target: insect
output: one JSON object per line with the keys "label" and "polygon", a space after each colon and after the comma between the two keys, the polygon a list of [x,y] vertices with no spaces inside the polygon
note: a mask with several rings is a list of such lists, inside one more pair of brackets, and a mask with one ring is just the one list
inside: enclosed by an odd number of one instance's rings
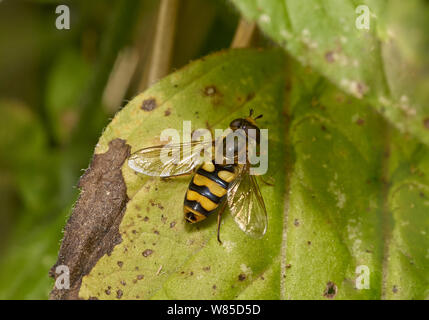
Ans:
{"label": "insect", "polygon": [[[128,166],[137,172],[152,176],[167,177],[179,176],[191,173],[196,169],[185,195],[184,204],[184,217],[186,221],[193,224],[202,221],[212,214],[217,212],[217,239],[221,244],[220,235],[220,229],[221,217],[227,205],[238,227],[252,237],[259,238],[263,236],[267,229],[267,213],[263,198],[254,175],[249,175],[250,164],[247,157],[248,149],[248,144],[240,145],[236,141],[229,147],[225,142],[228,136],[224,136],[223,150],[215,150],[215,140],[210,142],[215,154],[221,151],[225,154],[232,154],[229,162],[225,156],[219,164],[215,162],[215,155],[211,160],[199,165],[202,141],[193,141],[189,143],[169,144],[170,150],[180,156],[179,160],[175,161],[163,159],[163,151],[164,145],[150,147],[138,150],[131,155],[128,161]],[[260,131],[255,121],[263,115],[252,118],[253,110],[251,109],[248,117],[233,120],[230,124],[231,134],[240,129],[239,133],[244,134],[248,140],[252,139],[257,147],[260,141]],[[246,155],[244,163],[238,160],[242,154]],[[191,147],[192,152],[184,153],[185,147]],[[249,136],[249,129],[257,133]],[[192,148],[197,146],[201,148]]]}

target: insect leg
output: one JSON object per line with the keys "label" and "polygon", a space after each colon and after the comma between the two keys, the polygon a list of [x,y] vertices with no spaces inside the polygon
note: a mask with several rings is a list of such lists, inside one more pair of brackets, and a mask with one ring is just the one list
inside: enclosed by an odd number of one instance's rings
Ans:
{"label": "insect leg", "polygon": [[221,243],[222,245],[222,241],[220,239],[220,233],[221,217],[225,209],[227,202],[225,198],[222,203],[220,208],[219,208],[217,220],[217,239],[220,245]]}

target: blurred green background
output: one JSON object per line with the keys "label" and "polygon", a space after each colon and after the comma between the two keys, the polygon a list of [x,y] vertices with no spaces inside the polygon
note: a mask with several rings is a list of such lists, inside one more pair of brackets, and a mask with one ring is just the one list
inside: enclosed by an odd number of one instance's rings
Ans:
{"label": "blurred green background", "polygon": [[[62,235],[61,231],[78,195],[77,184],[79,177],[90,162],[94,147],[103,129],[115,113],[132,97],[147,87],[147,76],[159,2],[155,0],[136,1],[132,0],[53,1],[45,0],[2,0],[0,4],[0,196],[1,203],[0,224],[0,299],[46,299],[54,283],[48,276],[49,269],[55,262]],[[180,68],[191,60],[230,46],[238,21],[238,15],[230,3],[223,0],[185,0],[180,7],[176,30],[172,70]],[[62,3],[70,7],[70,30],[56,30],[56,7]]]}

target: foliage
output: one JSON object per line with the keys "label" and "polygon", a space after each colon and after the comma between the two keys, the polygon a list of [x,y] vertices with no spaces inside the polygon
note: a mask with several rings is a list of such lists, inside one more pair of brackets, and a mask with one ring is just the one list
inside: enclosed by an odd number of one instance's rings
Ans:
{"label": "foliage", "polygon": [[[204,127],[225,129],[233,118],[245,116],[251,107],[265,116],[258,122],[261,128],[269,128],[269,184],[262,176],[259,183],[268,209],[269,230],[262,240],[251,239],[240,231],[227,211],[221,228],[222,246],[216,242],[216,220],[212,217],[198,225],[185,225],[181,207],[190,176],[163,180],[136,174],[124,163],[122,170],[128,201],[118,230],[122,241],[90,267],[77,291],[82,298],[135,299],[427,299],[429,295],[429,217],[429,159],[428,58],[429,38],[424,32],[427,28],[429,8],[425,1],[365,1],[231,0],[237,10],[223,0],[189,1],[179,20],[173,67],[181,67],[192,59],[200,58],[168,76],[128,102],[104,130],[95,149],[95,157],[106,154],[113,139],[121,138],[134,150],[159,143],[159,133],[167,127],[182,130],[182,120],[191,120],[193,129]],[[56,5],[47,0],[5,6],[0,15],[0,26],[11,25],[12,16],[21,27],[8,36],[6,27],[0,28],[1,43],[8,43],[1,52],[0,98],[0,190],[4,213],[0,217],[0,298],[46,298],[54,283],[48,279],[48,270],[55,260],[62,228],[77,196],[76,182],[91,155],[98,136],[112,114],[102,105],[101,98],[116,58],[125,46],[141,49],[151,38],[140,33],[156,15],[155,1],[147,1],[139,9],[135,1],[117,0],[111,6],[99,1],[73,3],[73,10],[79,14],[71,31],[65,34],[49,26]],[[260,39],[263,49],[224,50],[201,58],[209,52],[228,47],[237,23],[237,13],[255,21],[267,39]],[[366,3],[371,11],[369,31],[355,28],[356,6]],[[362,265],[370,270],[369,289],[356,289]],[[132,76],[127,97],[137,94],[141,77]],[[193,22],[189,17],[199,12],[201,16]],[[150,100],[155,108],[141,108]],[[142,71],[147,65],[140,61],[137,70]],[[68,235],[79,236],[78,228]]]}
{"label": "foliage", "polygon": [[[342,299],[423,298],[427,297],[427,219],[424,214],[427,209],[427,148],[411,138],[404,138],[372,109],[358,99],[346,95],[314,72],[299,66],[292,60],[286,73],[282,55],[277,51],[240,50],[207,57],[168,77],[131,101],[115,118],[105,131],[95,153],[106,153],[108,142],[116,138],[124,139],[134,150],[158,143],[161,122],[168,127],[181,129],[182,119],[193,119],[194,129],[201,127],[225,127],[231,119],[245,115],[251,106],[265,115],[260,125],[270,129],[270,173],[274,179],[274,186],[260,184],[269,214],[269,231],[263,240],[254,240],[241,233],[228,215],[222,228],[223,247],[216,242],[214,218],[198,227],[186,226],[176,203],[181,203],[189,181],[188,177],[163,181],[156,178],[137,176],[124,164],[123,172],[130,200],[119,230],[123,241],[115,247],[111,255],[105,255],[84,279],[79,296],[86,298],[177,299],[230,299],[234,298],[271,299],[324,299],[329,286],[336,287],[334,297]],[[356,267],[364,265],[370,269],[370,290],[356,290]],[[150,112],[143,110],[144,101],[155,98],[157,107]],[[214,88],[214,95],[206,95],[207,88]]]}

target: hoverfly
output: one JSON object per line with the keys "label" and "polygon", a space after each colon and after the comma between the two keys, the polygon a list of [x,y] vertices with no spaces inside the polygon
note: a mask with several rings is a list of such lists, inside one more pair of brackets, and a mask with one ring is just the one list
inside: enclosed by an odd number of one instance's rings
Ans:
{"label": "hoverfly", "polygon": [[[210,215],[217,212],[217,239],[221,244],[220,235],[220,227],[221,217],[227,204],[235,221],[241,230],[252,237],[259,238],[265,234],[267,227],[267,216],[265,204],[254,175],[249,174],[250,164],[247,157],[248,145],[240,146],[235,142],[230,148],[233,155],[233,161],[224,161],[220,164],[215,162],[215,157],[197,167],[200,161],[201,141],[193,141],[189,143],[169,144],[170,150],[180,155],[179,161],[162,161],[162,151],[165,145],[154,146],[141,149],[131,154],[128,160],[128,166],[137,172],[147,175],[166,178],[188,174],[197,169],[191,180],[184,199],[184,218],[189,223],[196,223],[205,219]],[[240,129],[247,139],[253,139],[256,146],[259,146],[260,132],[255,120],[262,117],[262,115],[252,118],[253,112],[252,108],[248,117],[235,119],[230,124],[231,134]],[[184,148],[189,147],[195,147],[200,144],[200,148],[196,148],[184,156]],[[223,148],[222,152],[226,152],[225,141],[229,135],[226,135],[222,144]],[[245,153],[245,163],[236,160]],[[253,129],[256,135],[249,135],[249,129]],[[214,140],[210,142],[212,148],[216,145]],[[213,149],[215,153],[220,151]]]}

